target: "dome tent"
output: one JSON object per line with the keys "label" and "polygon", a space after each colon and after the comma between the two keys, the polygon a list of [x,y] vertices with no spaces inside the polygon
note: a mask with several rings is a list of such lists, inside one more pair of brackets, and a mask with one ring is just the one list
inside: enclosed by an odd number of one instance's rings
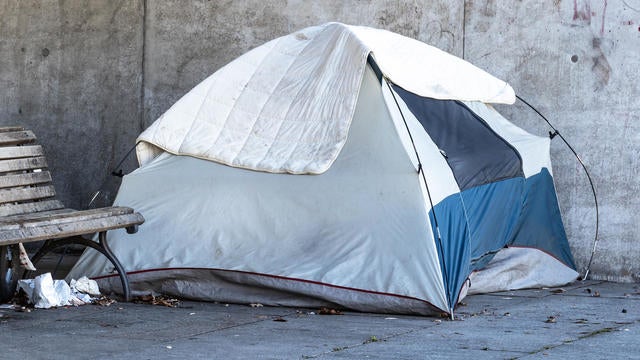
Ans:
{"label": "dome tent", "polygon": [[[386,31],[332,23],[301,30],[267,43],[234,60],[191,90],[138,137],[137,152],[141,167],[125,177],[115,203],[132,206],[148,220],[136,235],[111,234],[110,245],[129,273],[133,292],[157,292],[193,299],[295,306],[339,306],[363,311],[428,314],[441,311],[451,313],[465,294],[530,287],[562,285],[578,277],[558,209],[550,162],[548,138],[531,135],[503,118],[489,103],[513,104],[515,96],[511,86],[464,61],[421,42]],[[108,263],[88,250],[69,274],[99,277],[102,287],[119,289]]]}

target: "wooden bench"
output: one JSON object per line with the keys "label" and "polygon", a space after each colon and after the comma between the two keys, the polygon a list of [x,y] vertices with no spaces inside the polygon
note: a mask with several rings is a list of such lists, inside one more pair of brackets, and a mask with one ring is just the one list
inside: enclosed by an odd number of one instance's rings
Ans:
{"label": "wooden bench", "polygon": [[[106,231],[114,229],[125,228],[128,233],[136,233],[138,225],[144,222],[143,216],[127,207],[110,207],[79,211],[65,208],[61,202],[55,199],[55,192],[50,173],[47,169],[47,165],[42,146],[36,144],[36,137],[31,131],[18,127],[0,127],[0,298],[2,302],[9,300],[15,292],[17,280],[23,276],[24,272],[19,263],[19,243],[24,243],[45,240],[44,244],[32,258],[34,264],[46,253],[59,247],[75,244],[93,248],[108,258],[120,276],[125,300],[129,302],[130,292],[126,272],[107,244]],[[98,233],[98,242],[87,239],[81,236]]]}

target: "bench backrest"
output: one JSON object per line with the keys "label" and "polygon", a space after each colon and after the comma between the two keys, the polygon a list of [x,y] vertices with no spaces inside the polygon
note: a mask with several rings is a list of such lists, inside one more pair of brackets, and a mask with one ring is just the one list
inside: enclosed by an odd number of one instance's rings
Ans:
{"label": "bench backrest", "polygon": [[42,146],[36,144],[36,137],[31,131],[18,127],[0,127],[0,216],[18,215],[44,211],[55,210],[65,208],[60,201],[54,199],[55,193],[50,173],[47,169],[47,165]]}

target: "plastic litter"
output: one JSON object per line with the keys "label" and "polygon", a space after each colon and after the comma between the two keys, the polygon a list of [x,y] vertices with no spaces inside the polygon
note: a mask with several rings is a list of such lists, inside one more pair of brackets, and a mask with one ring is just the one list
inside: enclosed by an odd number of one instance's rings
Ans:
{"label": "plastic litter", "polygon": [[77,292],[87,294],[93,296],[97,296],[101,295],[99,289],[97,282],[88,278],[84,276],[77,280],[72,279],[70,283],[71,289]]}
{"label": "plastic litter", "polygon": [[83,277],[78,280],[71,280],[72,287],[63,280],[53,280],[51,273],[45,273],[32,279],[18,280],[18,288],[23,290],[30,302],[36,308],[40,308],[47,309],[52,307],[65,306],[71,305],[76,306],[92,303],[94,299],[92,296],[100,295],[97,283],[93,280]]}

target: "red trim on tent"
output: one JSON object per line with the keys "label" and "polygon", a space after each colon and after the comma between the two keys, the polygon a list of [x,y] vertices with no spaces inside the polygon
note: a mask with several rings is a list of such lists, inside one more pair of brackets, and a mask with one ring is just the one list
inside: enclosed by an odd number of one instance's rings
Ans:
{"label": "red trim on tent", "polygon": [[[310,280],[293,278],[283,276],[236,270],[209,268],[195,268],[183,267],[181,268],[166,268],[150,269],[127,272],[128,275],[140,274],[143,273],[163,271],[186,270],[197,270],[231,272],[257,276],[268,277],[283,280],[295,281],[317,285],[330,287],[344,290],[361,292],[370,294],[395,297],[410,300],[414,300],[425,303],[435,309],[449,313],[445,310],[443,310],[426,300],[409,296],[362,289],[348,287],[324,283]],[[116,274],[112,274],[110,275],[106,275],[93,277],[93,279],[104,279],[119,276]]]}

